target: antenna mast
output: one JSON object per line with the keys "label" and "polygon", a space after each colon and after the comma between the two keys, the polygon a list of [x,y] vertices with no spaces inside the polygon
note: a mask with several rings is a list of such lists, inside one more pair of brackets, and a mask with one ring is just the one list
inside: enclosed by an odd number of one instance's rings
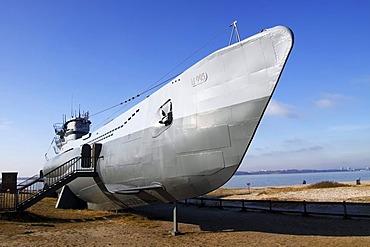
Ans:
{"label": "antenna mast", "polygon": [[232,30],[229,42],[229,45],[231,45],[234,34],[234,30],[235,31],[235,35],[237,43],[238,42],[240,42],[240,38],[237,26],[237,21],[235,21],[228,27],[232,27]]}
{"label": "antenna mast", "polygon": [[72,93],[71,102],[71,117],[73,117],[73,95]]}

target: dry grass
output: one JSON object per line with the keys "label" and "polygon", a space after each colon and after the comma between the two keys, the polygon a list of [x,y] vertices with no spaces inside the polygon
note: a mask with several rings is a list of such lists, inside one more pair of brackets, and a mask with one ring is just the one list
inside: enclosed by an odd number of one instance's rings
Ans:
{"label": "dry grass", "polygon": [[[0,232],[1,246],[159,246],[290,246],[367,246],[370,240],[367,221],[332,219],[326,219],[250,212],[242,213],[229,210],[222,210],[180,206],[179,215],[179,228],[183,235],[174,237],[168,233],[172,228],[171,215],[172,205],[144,209],[117,213],[113,212],[85,210],[69,210],[55,209],[56,198],[46,198],[21,214],[9,214],[7,219],[4,215],[0,217]],[[251,189],[251,193],[246,189],[221,189],[220,193],[212,192],[213,195],[219,194],[230,195],[234,191],[238,196],[253,195],[267,191],[288,191],[292,188],[271,187]],[[333,188],[340,190],[349,188]],[[307,186],[297,186],[301,189]],[[368,190],[368,186],[361,189]]]}
{"label": "dry grass", "polygon": [[292,192],[303,191],[307,189],[307,187],[305,186],[297,186],[293,187],[293,186],[291,187],[268,187],[257,194],[258,195],[269,195],[284,192]]}
{"label": "dry grass", "polygon": [[74,210],[70,209],[67,210],[57,209],[51,205],[56,205],[56,198],[45,198],[24,212],[0,214],[0,219],[4,219],[10,221],[33,222],[40,222],[38,221],[47,222],[61,222],[81,220],[87,220],[101,217],[112,216],[114,213],[106,211],[82,210]]}
{"label": "dry grass", "polygon": [[325,181],[310,185],[277,186],[273,187],[259,187],[247,189],[247,188],[236,189],[230,188],[220,188],[206,195],[213,197],[227,199],[262,200],[279,200],[304,201],[302,200],[311,201],[335,201],[340,202],[344,201],[359,202],[370,202],[370,181],[362,181],[361,185],[357,185],[353,182],[341,183],[330,181]]}
{"label": "dry grass", "polygon": [[323,181],[315,184],[309,185],[305,188],[310,189],[317,189],[328,188],[345,187],[352,187],[352,185],[341,183],[330,181]]}
{"label": "dry grass", "polygon": [[291,186],[287,187],[275,187],[253,188],[248,189],[244,188],[220,188],[207,194],[206,196],[216,197],[221,198],[223,198],[231,196],[252,196],[267,195],[274,194],[280,192],[284,192],[301,191],[307,189],[306,186]]}
{"label": "dry grass", "polygon": [[[248,189],[244,189],[240,188],[236,189],[232,188],[219,188],[207,194],[207,196],[222,197],[224,197],[234,195],[243,195],[248,194],[250,193]],[[252,189],[251,190],[252,192]]]}

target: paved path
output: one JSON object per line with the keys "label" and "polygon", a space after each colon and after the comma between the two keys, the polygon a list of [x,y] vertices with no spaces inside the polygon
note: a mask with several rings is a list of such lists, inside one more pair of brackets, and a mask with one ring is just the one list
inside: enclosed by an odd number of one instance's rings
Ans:
{"label": "paved path", "polygon": [[[339,236],[370,236],[370,220],[365,219],[361,220],[337,218],[333,217],[329,218],[317,217],[304,217],[296,215],[291,215],[257,212],[244,212],[232,210],[209,208],[194,206],[179,205],[178,212],[178,222],[194,225],[198,225],[202,231],[218,232],[227,231],[251,231],[295,235],[300,235]],[[172,221],[172,204],[164,204],[166,205],[149,206],[136,209],[133,211],[156,220]]]}

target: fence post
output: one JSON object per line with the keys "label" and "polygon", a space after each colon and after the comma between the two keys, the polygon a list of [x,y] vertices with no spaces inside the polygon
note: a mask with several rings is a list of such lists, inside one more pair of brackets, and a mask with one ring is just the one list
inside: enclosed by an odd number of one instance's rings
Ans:
{"label": "fence post", "polygon": [[219,209],[223,209],[222,206],[222,199],[219,199]]}
{"label": "fence post", "polygon": [[17,188],[14,192],[14,210],[17,211],[18,204],[19,198],[18,199],[19,195],[19,191]]}
{"label": "fence post", "polygon": [[347,209],[346,202],[347,201],[343,201],[344,213],[344,219],[348,219]]}
{"label": "fence post", "polygon": [[303,200],[303,207],[304,209],[303,216],[308,216],[307,209],[307,205],[305,200]]}
{"label": "fence post", "polygon": [[245,202],[243,198],[242,201],[242,211],[245,211]]}
{"label": "fence post", "polygon": [[272,202],[273,201],[269,200],[269,209],[271,213],[272,211]]}

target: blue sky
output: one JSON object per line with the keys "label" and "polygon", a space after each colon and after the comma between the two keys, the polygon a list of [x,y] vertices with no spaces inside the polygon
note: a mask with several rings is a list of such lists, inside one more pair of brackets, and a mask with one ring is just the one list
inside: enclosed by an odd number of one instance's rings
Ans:
{"label": "blue sky", "polygon": [[[88,110],[93,113],[114,105],[146,89],[174,68],[170,75],[179,73],[198,60],[228,43],[230,31],[227,26],[236,19],[241,37],[245,38],[263,29],[277,25],[285,25],[292,29],[295,35],[295,45],[267,113],[263,119],[240,170],[283,169],[291,168],[312,169],[337,168],[341,166],[361,167],[370,166],[370,48],[370,1],[362,1],[175,1],[4,1],[0,3],[0,164],[0,171],[18,171],[21,176],[33,175],[43,166],[45,154],[54,135],[52,124],[62,121],[62,114],[70,115],[72,105],[74,110]],[[116,111],[116,109],[92,118],[94,128]],[[176,66],[218,34],[218,38],[198,52],[178,68]]]}

